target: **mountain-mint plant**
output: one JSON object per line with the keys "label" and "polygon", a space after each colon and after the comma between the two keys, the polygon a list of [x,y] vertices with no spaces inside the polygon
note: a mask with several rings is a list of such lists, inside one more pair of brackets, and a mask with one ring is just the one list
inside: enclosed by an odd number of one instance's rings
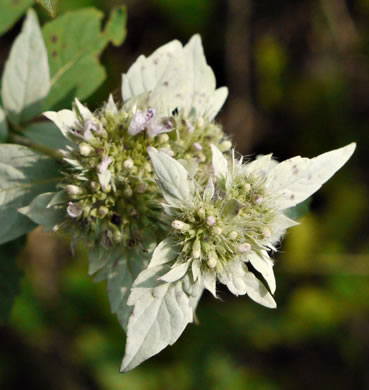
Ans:
{"label": "mountain-mint plant", "polygon": [[[5,193],[2,209],[12,202],[14,224],[23,222],[24,229],[14,235],[10,229],[3,242],[25,233],[38,224],[47,229],[68,233],[73,242],[85,242],[89,252],[89,272],[97,280],[106,280],[111,307],[127,335],[126,347],[121,372],[129,371],[177,340],[188,324],[193,321],[195,309],[205,288],[217,297],[217,282],[225,285],[235,295],[247,295],[256,302],[270,308],[277,307],[272,294],[277,290],[270,253],[276,250],[286,230],[298,223],[288,217],[289,210],[309,197],[339,169],[344,165],[354,152],[355,143],[311,159],[296,157],[278,164],[269,154],[250,162],[237,157],[231,143],[215,119],[228,94],[227,87],[217,88],[213,70],[207,65],[199,36],[194,36],[186,45],[173,41],[161,47],[148,57],[140,56],[123,77],[121,102],[115,101],[112,96],[93,113],[76,98],[72,110],[48,111],[44,113],[60,130],[65,139],[60,150],[51,150],[29,143],[36,152],[20,145],[3,145],[1,192]],[[8,113],[16,125],[26,110],[17,104]],[[3,100],[7,109],[17,102],[8,91],[11,84],[7,78]],[[35,40],[40,43],[40,53],[45,49],[32,13],[27,24],[35,29]],[[27,95],[33,109],[38,110],[42,99],[33,100]],[[20,198],[14,192],[14,181],[24,192]],[[45,97],[50,84],[46,83],[41,98]],[[40,156],[40,152],[48,154],[47,158]],[[37,184],[29,186],[34,177]]]}

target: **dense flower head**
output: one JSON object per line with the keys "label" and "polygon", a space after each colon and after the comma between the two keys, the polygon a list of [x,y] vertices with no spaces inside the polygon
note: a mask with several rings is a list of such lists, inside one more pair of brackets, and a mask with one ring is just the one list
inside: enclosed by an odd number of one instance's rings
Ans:
{"label": "dense flower head", "polygon": [[89,244],[89,273],[99,280],[106,279],[111,307],[128,337],[121,371],[128,371],[176,341],[188,323],[193,321],[195,309],[205,288],[217,298],[216,283],[224,284],[234,295],[244,295],[269,308],[277,307],[273,297],[276,287],[271,256],[288,229],[298,223],[288,217],[289,210],[310,197],[349,159],[355,148],[355,143],[310,159],[297,156],[278,164],[269,154],[252,161],[237,157],[221,126],[214,120],[228,94],[226,87],[217,89],[213,72],[206,62],[199,37],[195,36],[184,46],[176,40],[164,45],[148,57],[140,56],[122,78],[122,103],[117,104],[112,97],[97,111],[93,112],[76,100],[72,110],[45,113],[59,128],[68,141],[68,146],[62,151],[64,179],[59,184],[60,192],[40,194],[31,204],[19,210],[37,223],[70,232],[74,240],[82,240]]}
{"label": "dense flower head", "polygon": [[[63,153],[67,165],[64,171],[64,181],[59,186],[68,198],[66,219],[60,223],[59,227],[72,232],[75,237],[87,237],[105,247],[110,247],[116,244],[134,246],[142,241],[143,231],[150,230],[154,235],[162,233],[162,225],[158,222],[160,210],[159,202],[161,196],[156,185],[153,171],[147,150],[150,145],[181,161],[200,182],[204,182],[210,171],[211,154],[210,143],[214,143],[224,151],[230,148],[231,144],[226,138],[220,125],[214,122],[213,116],[220,107],[218,98],[215,109],[211,102],[212,93],[216,93],[214,81],[211,76],[211,85],[193,85],[190,91],[188,87],[188,78],[199,70],[192,66],[185,75],[183,51],[191,47],[201,52],[201,42],[196,36],[184,48],[177,42],[167,45],[146,59],[140,58],[123,78],[123,104],[118,106],[111,95],[108,102],[99,110],[92,113],[76,99],[73,111],[63,110],[57,113],[49,112],[44,114],[56,123],[71,144]],[[174,105],[170,98],[174,91],[169,87],[173,82],[178,89],[173,90],[182,97]],[[134,92],[127,92],[127,85],[135,85],[141,81],[146,87]],[[199,68],[205,66],[205,75],[213,75],[204,58],[198,63]],[[148,71],[151,65],[152,73],[137,74],[137,67],[144,68]],[[159,64],[165,61],[166,66],[162,73],[156,74]],[[221,89],[224,102],[226,89]],[[157,76],[157,85],[153,83]],[[198,98],[199,93],[203,99]]]}

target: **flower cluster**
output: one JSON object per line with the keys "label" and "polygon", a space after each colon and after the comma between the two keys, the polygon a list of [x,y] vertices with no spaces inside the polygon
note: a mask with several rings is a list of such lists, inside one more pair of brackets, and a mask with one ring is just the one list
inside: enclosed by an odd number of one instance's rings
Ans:
{"label": "flower cluster", "polygon": [[[278,164],[269,154],[249,163],[237,158],[230,142],[215,119],[227,96],[227,88],[216,88],[215,77],[204,56],[200,38],[196,35],[184,47],[177,40],[166,44],[148,57],[140,56],[122,79],[122,104],[115,103],[112,95],[101,109],[93,113],[76,99],[73,109],[45,113],[60,129],[70,144],[63,152],[64,176],[58,193],[42,195],[42,203],[52,216],[53,228],[70,232],[74,240],[84,240],[90,246],[90,274],[97,273],[97,279],[106,279],[111,305],[127,335],[127,343],[121,371],[128,371],[176,341],[192,318],[204,288],[217,297],[216,282],[223,283],[234,295],[244,295],[269,308],[277,307],[273,297],[276,287],[270,253],[275,250],[287,229],[297,224],[287,216],[287,211],[312,195],[350,158],[355,148],[354,143],[311,159],[296,157]],[[27,207],[28,216],[32,214]]]}

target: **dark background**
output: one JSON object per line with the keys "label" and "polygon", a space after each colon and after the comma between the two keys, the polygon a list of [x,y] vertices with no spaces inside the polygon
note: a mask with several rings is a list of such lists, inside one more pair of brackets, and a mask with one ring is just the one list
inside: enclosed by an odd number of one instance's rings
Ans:
{"label": "dark background", "polygon": [[[192,34],[200,32],[208,61],[215,71],[219,86],[228,85],[230,96],[218,119],[233,139],[240,153],[250,155],[273,152],[275,157],[283,159],[298,155],[311,157],[356,140],[358,147],[352,159],[312,200],[310,212],[301,219],[301,225],[290,230],[276,258],[277,311],[258,306],[246,297],[236,298],[221,288],[218,302],[206,292],[198,308],[199,326],[190,325],[177,343],[129,374],[119,375],[120,362],[124,351],[125,337],[110,309],[103,282],[95,285],[87,276],[87,260],[82,248],[72,258],[67,242],[54,236],[37,231],[28,236],[28,243],[18,262],[25,272],[21,292],[8,323],[0,328],[0,389],[72,390],[97,389],[157,390],[218,389],[246,390],[333,389],[369,389],[369,243],[368,239],[369,63],[369,0],[250,1],[246,0],[127,0],[128,16],[128,37],[121,48],[108,47],[101,58],[109,74],[106,82],[88,101],[90,108],[98,108],[111,91],[119,98],[120,76],[139,54],[150,54],[154,49],[172,39],[188,40]],[[96,0],[61,0],[60,12],[93,5],[106,12],[123,2]],[[1,67],[20,27],[19,23],[0,40]],[[37,7],[43,22],[49,18]]]}

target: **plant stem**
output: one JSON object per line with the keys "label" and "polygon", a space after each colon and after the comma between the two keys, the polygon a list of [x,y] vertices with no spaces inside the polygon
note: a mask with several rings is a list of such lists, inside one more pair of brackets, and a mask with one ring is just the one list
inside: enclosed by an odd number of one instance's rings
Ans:
{"label": "plant stem", "polygon": [[61,161],[63,160],[63,156],[62,153],[55,149],[53,149],[43,145],[35,143],[28,139],[22,136],[12,133],[10,134],[9,135],[9,140],[15,143],[25,146],[29,147],[29,148],[46,155],[49,156],[54,159]]}

